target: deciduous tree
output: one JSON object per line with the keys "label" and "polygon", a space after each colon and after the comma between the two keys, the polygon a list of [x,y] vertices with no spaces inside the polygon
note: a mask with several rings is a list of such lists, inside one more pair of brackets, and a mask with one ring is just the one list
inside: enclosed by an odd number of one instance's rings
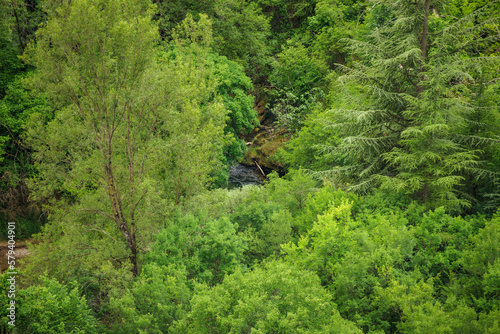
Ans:
{"label": "deciduous tree", "polygon": [[77,243],[79,233],[86,231],[94,235],[89,239],[82,239],[80,251],[69,258],[88,256],[103,248],[95,243],[96,233],[115,245],[122,257],[124,243],[134,277],[138,272],[138,253],[141,245],[159,222],[169,203],[177,203],[194,192],[209,181],[209,174],[219,167],[220,152],[228,137],[223,134],[226,112],[221,102],[214,98],[215,83],[210,69],[196,50],[188,50],[185,57],[162,53],[156,46],[159,39],[157,27],[151,20],[153,6],[147,1],[113,0],[79,0],[61,4],[56,8],[49,8],[49,21],[37,34],[36,43],[30,47],[27,57],[38,70],[32,84],[48,94],[52,105],[58,110],[54,120],[46,125],[35,120],[27,135],[27,142],[34,148],[39,173],[30,185],[38,199],[51,198],[52,221],[46,229],[46,235],[58,239],[57,234],[49,231],[60,227],[65,237]]}

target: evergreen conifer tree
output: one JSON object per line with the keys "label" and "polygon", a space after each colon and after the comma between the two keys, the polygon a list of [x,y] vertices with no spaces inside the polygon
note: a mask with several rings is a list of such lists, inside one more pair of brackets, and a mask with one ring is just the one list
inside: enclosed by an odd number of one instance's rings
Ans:
{"label": "evergreen conifer tree", "polygon": [[342,152],[346,158],[346,166],[334,168],[352,185],[353,190],[366,191],[374,185],[416,196],[430,207],[444,205],[451,210],[471,203],[457,194],[458,187],[463,183],[466,171],[471,175],[479,170],[480,164],[481,145],[488,144],[489,138],[467,135],[466,130],[476,106],[470,90],[484,70],[497,60],[493,57],[481,57],[472,52],[477,44],[485,45],[498,36],[483,33],[488,25],[496,24],[498,17],[497,5],[493,2],[460,19],[446,16],[447,0],[399,0],[380,3],[391,13],[383,26],[374,29],[365,41],[347,41],[354,52],[363,61],[355,61],[352,69],[345,68],[347,73],[339,79],[346,86],[349,98],[342,108],[334,110],[335,124],[344,139],[334,151],[338,153]]}

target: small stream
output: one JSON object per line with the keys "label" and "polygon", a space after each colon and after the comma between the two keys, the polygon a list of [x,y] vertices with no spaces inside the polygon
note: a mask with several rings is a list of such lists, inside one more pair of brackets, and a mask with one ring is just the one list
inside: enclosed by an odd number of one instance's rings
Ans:
{"label": "small stream", "polygon": [[230,166],[229,171],[228,189],[232,189],[241,187],[245,185],[258,185],[262,184],[263,176],[257,166],[248,166],[240,164],[236,164],[238,165]]}

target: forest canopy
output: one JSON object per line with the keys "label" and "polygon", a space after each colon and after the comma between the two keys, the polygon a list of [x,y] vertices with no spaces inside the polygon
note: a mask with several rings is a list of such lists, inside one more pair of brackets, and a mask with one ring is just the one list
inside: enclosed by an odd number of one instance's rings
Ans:
{"label": "forest canopy", "polygon": [[[500,333],[500,1],[476,0],[222,0],[203,2],[187,0],[7,0],[0,2],[0,216],[2,257],[0,328],[10,333]],[[259,174],[261,185],[228,186],[236,166]]]}

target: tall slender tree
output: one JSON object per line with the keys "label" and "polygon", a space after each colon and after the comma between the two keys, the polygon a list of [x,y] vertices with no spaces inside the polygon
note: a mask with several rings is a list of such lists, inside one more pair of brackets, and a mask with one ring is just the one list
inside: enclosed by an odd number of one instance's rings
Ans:
{"label": "tall slender tree", "polygon": [[188,51],[185,57],[160,56],[158,29],[151,19],[152,7],[148,0],[76,0],[49,7],[49,21],[38,31],[36,42],[28,51],[28,59],[38,68],[33,84],[49,95],[51,103],[57,110],[55,119],[47,125],[37,122],[28,130],[27,140],[33,149],[39,173],[32,183],[34,194],[39,198],[58,198],[48,206],[53,214],[44,236],[58,238],[54,231],[60,230],[66,238],[78,240],[78,233],[89,233],[94,236],[77,242],[80,246],[64,251],[77,251],[71,258],[90,256],[102,246],[95,242],[104,236],[119,251],[110,258],[129,257],[132,274],[137,276],[140,245],[163,217],[152,217],[164,211],[170,200],[178,203],[181,198],[190,194],[190,190],[206,183],[209,175],[215,169],[227,136],[223,135],[226,113],[221,102],[214,98],[215,85],[210,70],[202,60],[196,63],[196,51]]}
{"label": "tall slender tree", "polygon": [[451,209],[470,204],[468,200],[457,195],[458,186],[464,181],[464,171],[478,171],[479,164],[480,144],[488,143],[488,138],[465,136],[464,127],[470,122],[469,116],[476,108],[470,93],[470,87],[477,82],[477,76],[488,64],[496,61],[495,57],[479,57],[471,51],[474,45],[489,43],[495,36],[482,34],[488,24],[498,24],[498,15],[493,2],[460,19],[451,19],[446,15],[447,1],[439,0],[401,0],[381,2],[391,13],[382,27],[376,30],[364,41],[348,41],[354,53],[362,61],[354,62],[354,68],[345,68],[346,74],[339,79],[348,87],[348,99],[344,106],[334,111],[336,115],[335,125],[344,137],[342,144],[333,150],[346,153],[347,161],[345,166],[335,168],[358,190],[365,191],[377,185],[416,196],[431,206],[444,205]]}

